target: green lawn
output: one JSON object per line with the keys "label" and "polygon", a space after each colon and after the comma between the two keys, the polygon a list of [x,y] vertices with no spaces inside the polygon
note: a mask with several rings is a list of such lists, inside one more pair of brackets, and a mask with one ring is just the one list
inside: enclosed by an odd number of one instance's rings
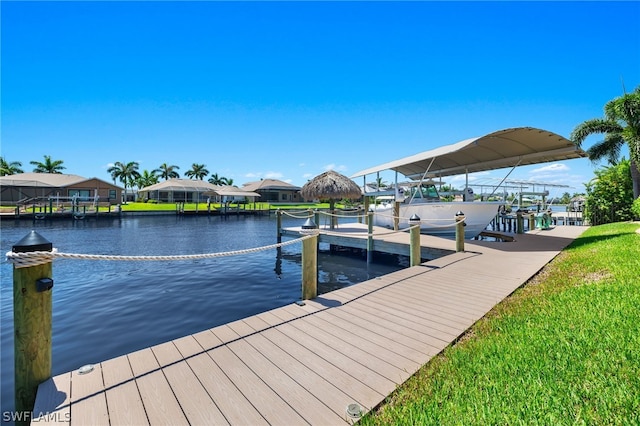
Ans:
{"label": "green lawn", "polygon": [[535,424],[546,425],[601,424],[640,425],[640,235],[635,232],[639,225],[632,222],[591,227],[537,276],[495,308],[456,343],[432,360],[388,398],[386,402],[360,420],[362,425],[494,425]]}

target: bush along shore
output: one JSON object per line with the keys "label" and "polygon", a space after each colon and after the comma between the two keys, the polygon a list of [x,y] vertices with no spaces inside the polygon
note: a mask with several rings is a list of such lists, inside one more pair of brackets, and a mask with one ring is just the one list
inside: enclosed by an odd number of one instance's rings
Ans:
{"label": "bush along shore", "polygon": [[610,224],[590,228],[529,282],[497,306],[454,344],[434,358],[381,404],[361,419],[361,425],[405,424],[409,425],[566,424],[640,424],[640,252],[640,222]]}

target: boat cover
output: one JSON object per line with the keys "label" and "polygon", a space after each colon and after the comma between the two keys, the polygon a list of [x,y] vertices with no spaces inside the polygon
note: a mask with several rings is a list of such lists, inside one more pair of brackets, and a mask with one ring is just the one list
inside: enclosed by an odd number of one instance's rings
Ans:
{"label": "boat cover", "polygon": [[395,170],[410,179],[417,180],[422,178],[426,170],[430,170],[425,177],[434,177],[447,176],[505,168],[520,165],[526,165],[587,157],[586,153],[566,138],[549,131],[530,127],[521,127],[501,130],[479,137],[465,140],[363,170],[353,174],[351,178],[362,176],[386,170]]}

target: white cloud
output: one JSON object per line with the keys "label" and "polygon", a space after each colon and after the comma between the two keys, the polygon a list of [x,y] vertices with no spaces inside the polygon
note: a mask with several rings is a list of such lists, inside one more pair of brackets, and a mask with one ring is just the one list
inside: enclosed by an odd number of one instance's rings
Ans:
{"label": "white cloud", "polygon": [[337,165],[332,163],[332,164],[325,165],[323,168],[324,171],[327,171],[332,170],[338,172],[343,172],[347,170],[348,168],[344,165]]}
{"label": "white cloud", "polygon": [[279,172],[275,172],[269,171],[270,172],[266,172],[264,176],[269,179],[279,179],[283,177],[283,174]]}
{"label": "white cloud", "polygon": [[544,174],[559,172],[565,172],[571,169],[563,163],[553,163],[555,164],[550,164],[533,170],[530,172],[531,174],[546,173]]}

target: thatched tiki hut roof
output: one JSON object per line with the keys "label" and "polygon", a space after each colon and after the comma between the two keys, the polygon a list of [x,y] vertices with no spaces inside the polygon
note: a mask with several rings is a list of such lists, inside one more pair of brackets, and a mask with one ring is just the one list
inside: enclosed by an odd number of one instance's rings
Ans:
{"label": "thatched tiki hut roof", "polygon": [[317,199],[329,199],[330,205],[330,211],[333,213],[336,200],[349,199],[360,199],[362,196],[362,192],[359,186],[351,179],[337,172],[330,170],[315,177],[306,183],[301,190],[301,194],[306,200]]}

